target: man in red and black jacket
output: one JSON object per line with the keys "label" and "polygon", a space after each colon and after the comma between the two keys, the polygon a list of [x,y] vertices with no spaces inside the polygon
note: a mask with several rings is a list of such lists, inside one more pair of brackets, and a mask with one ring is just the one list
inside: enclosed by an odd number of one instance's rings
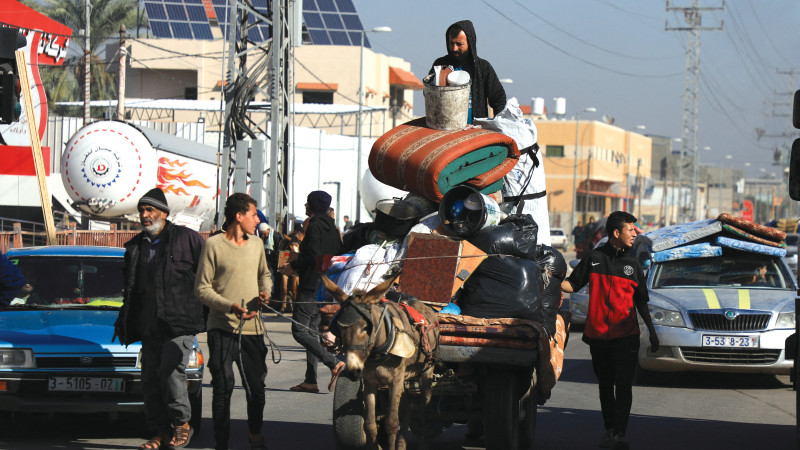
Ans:
{"label": "man in red and black jacket", "polygon": [[615,211],[607,217],[606,230],[609,239],[606,244],[589,252],[561,285],[563,291],[569,293],[576,292],[588,283],[590,296],[588,313],[582,338],[590,347],[593,369],[598,380],[602,414],[606,431],[599,445],[604,448],[629,449],[625,436],[632,402],[632,383],[638,359],[640,333],[636,310],[640,313],[649,331],[650,343],[654,351],[658,349],[659,341],[654,329],[647,305],[649,298],[644,274],[640,263],[629,251],[636,236],[634,225],[637,219],[627,212]]}

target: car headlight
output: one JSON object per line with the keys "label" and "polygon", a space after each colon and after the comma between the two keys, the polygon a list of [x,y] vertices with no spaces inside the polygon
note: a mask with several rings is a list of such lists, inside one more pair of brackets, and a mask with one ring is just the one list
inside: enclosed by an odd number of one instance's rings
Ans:
{"label": "car headlight", "polygon": [[33,353],[32,349],[0,349],[0,369],[28,369],[35,368]]}
{"label": "car headlight", "polygon": [[194,369],[198,369],[204,364],[204,360],[202,352],[199,348],[195,347],[190,355],[189,364],[188,362],[187,368]]}
{"label": "car headlight", "polygon": [[778,314],[776,324],[776,328],[788,328],[795,329],[795,312],[782,312]]}
{"label": "car headlight", "polygon": [[671,310],[650,304],[648,306],[653,324],[657,325],[675,327],[685,327],[685,323],[681,314],[679,311]]}

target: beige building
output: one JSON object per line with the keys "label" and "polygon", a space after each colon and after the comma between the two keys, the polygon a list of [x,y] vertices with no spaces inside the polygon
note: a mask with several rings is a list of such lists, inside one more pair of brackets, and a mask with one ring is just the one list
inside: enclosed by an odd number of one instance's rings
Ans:
{"label": "beige building", "polygon": [[[228,53],[225,40],[151,39],[128,40],[129,54],[126,76],[126,97],[146,99],[180,99],[218,101],[222,98],[224,56]],[[322,128],[333,134],[355,135],[359,86],[360,46],[305,45],[294,49],[295,60],[287,69],[294,71],[294,100],[296,104],[295,125],[314,128]],[[401,58],[392,57],[363,48],[363,137],[378,137],[393,126],[413,118],[413,90],[423,89],[421,81],[410,72],[410,64]],[[133,114],[137,118],[183,122],[193,122],[203,118],[210,130],[219,122],[219,112],[198,110],[172,110],[159,113]],[[262,87],[263,92],[256,95],[254,102],[268,102],[266,87]],[[127,109],[136,109],[136,102],[128,102]],[[322,106],[314,108],[310,105],[341,105],[339,108]],[[257,113],[252,113],[253,119],[258,121]],[[256,64],[252,56],[250,62]]]}
{"label": "beige building", "polygon": [[544,157],[551,225],[569,230],[574,226],[572,219],[586,223],[586,218],[593,216],[596,220],[616,210],[625,210],[643,218],[655,213],[642,208],[641,196],[646,196],[647,180],[650,174],[652,141],[649,137],[598,121],[552,120],[537,120],[538,142]]}

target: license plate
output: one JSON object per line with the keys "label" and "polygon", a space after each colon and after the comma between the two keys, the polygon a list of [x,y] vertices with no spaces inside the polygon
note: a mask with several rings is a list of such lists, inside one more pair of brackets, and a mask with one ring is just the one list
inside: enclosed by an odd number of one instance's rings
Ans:
{"label": "license plate", "polygon": [[741,348],[759,348],[759,340],[758,336],[731,336],[709,335],[702,335],[702,346],[705,347]]}
{"label": "license plate", "polygon": [[90,392],[124,392],[124,379],[120,378],[81,377],[49,377],[48,391]]}

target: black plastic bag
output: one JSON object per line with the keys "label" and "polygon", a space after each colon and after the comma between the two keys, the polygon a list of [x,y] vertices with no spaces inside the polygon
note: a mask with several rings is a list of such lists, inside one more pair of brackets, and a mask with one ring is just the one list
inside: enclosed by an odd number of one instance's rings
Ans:
{"label": "black plastic bag", "polygon": [[487,254],[496,254],[509,255],[529,259],[536,259],[537,253],[536,246],[537,242],[538,226],[530,214],[524,214],[518,215],[514,214],[509,216],[498,225],[484,228],[468,241]]}
{"label": "black plastic bag", "polygon": [[515,318],[533,320],[539,323],[543,321],[541,270],[536,261],[512,256],[501,255],[489,257],[481,263],[465,284],[459,302],[463,315],[484,318]]}
{"label": "black plastic bag", "polygon": [[542,324],[551,336],[555,334],[556,326],[556,317],[561,304],[562,295],[561,292],[561,282],[565,279],[567,271],[567,265],[565,260],[560,252],[553,248],[545,245],[539,245],[537,248],[537,260],[542,272],[542,278],[543,292],[542,296],[543,316],[543,320]]}

